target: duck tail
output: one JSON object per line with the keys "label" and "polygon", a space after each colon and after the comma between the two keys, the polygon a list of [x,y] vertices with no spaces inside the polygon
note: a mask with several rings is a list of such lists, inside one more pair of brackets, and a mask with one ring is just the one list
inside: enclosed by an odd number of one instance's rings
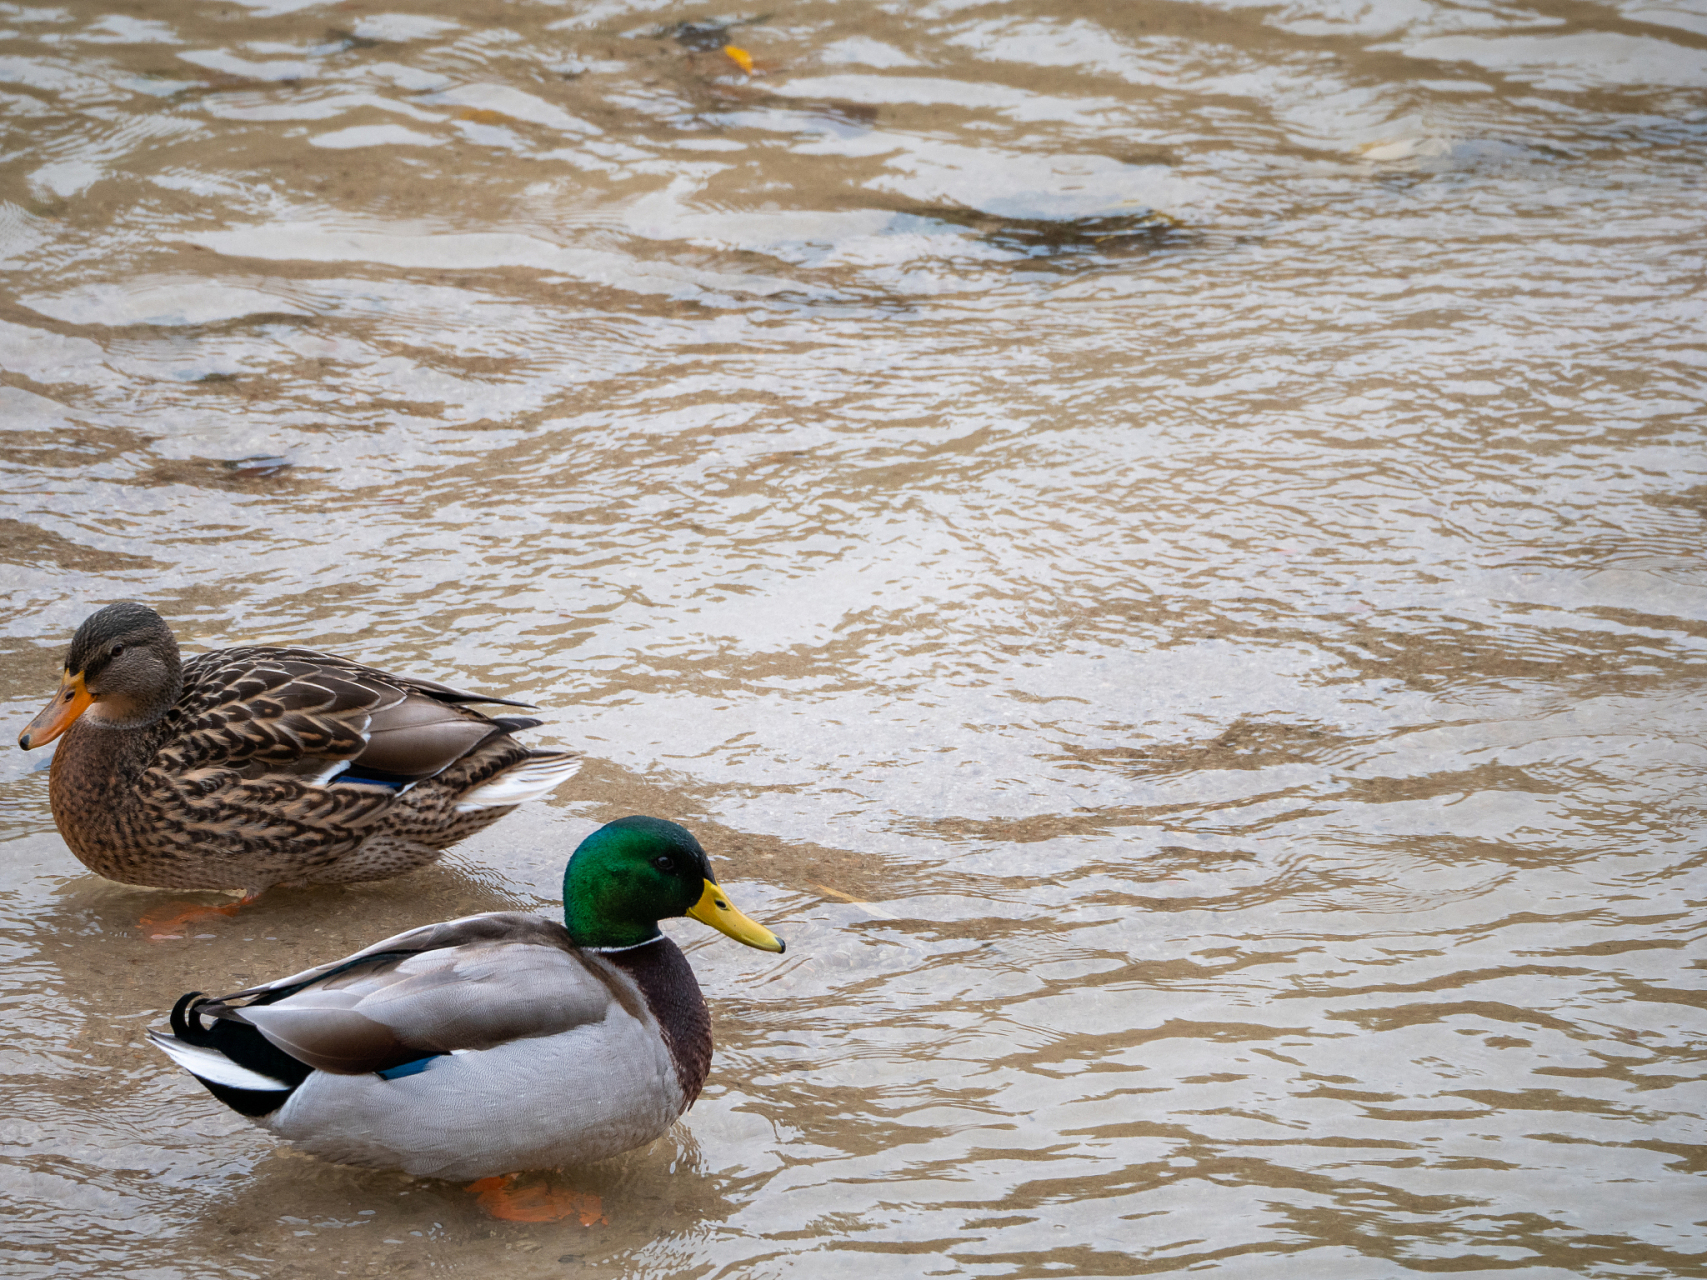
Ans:
{"label": "duck tail", "polygon": [[580,753],[569,751],[532,751],[529,756],[463,797],[456,807],[458,814],[484,809],[508,807],[544,797],[579,771],[582,761]]}
{"label": "duck tail", "polygon": [[[257,1028],[225,1015],[225,1007],[195,991],[179,998],[170,1014],[171,1035],[149,1031],[151,1041],[225,1104],[248,1117],[261,1116],[278,1109],[313,1070],[268,1042]],[[204,1008],[213,1013],[213,1025],[204,1024],[202,1015]]]}

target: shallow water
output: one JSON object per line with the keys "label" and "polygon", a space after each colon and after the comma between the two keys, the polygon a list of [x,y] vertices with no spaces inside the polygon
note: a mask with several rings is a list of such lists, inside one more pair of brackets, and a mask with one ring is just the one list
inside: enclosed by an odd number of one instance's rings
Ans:
{"label": "shallow water", "polygon": [[[542,704],[551,741],[589,754],[580,779],[403,882],[277,894],[180,939],[151,940],[141,915],[181,899],[84,874],[52,829],[41,752],[1,760],[0,1267],[10,1276],[558,1275],[691,1277],[1277,1275],[1707,1276],[1703,894],[1707,458],[1702,450],[1707,14],[1691,0],[1242,4],[804,3],[748,12],[625,3],[240,3],[0,5],[0,357],[8,478],[0,524],[4,712],[17,727],[46,699],[70,630],[99,601],[147,598],[194,648],[280,637]],[[677,922],[712,1002],[720,1049],[707,1093],[670,1139],[554,1184],[597,1196],[604,1221],[500,1222],[460,1186],[322,1165],[274,1144],[147,1049],[141,1035],[184,989],[229,990],[469,910],[552,907],[564,856],[594,824],[634,811],[679,818],[702,835],[741,905],[790,941],[778,960]]]}

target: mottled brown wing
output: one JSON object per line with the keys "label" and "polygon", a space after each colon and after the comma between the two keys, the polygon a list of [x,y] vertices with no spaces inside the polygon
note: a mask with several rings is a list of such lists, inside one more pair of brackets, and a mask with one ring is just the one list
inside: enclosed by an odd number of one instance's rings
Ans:
{"label": "mottled brown wing", "polygon": [[519,1039],[554,1034],[602,1021],[617,999],[606,979],[590,970],[559,925],[520,913],[492,913],[404,933],[332,964],[201,1007],[203,1016],[230,1017],[255,1025],[271,1043],[308,1065],[344,1075],[383,1070],[430,1054],[491,1047]]}
{"label": "mottled brown wing", "polygon": [[320,784],[329,780],[345,764],[357,766],[368,777],[401,784],[435,775],[504,728],[488,717],[458,704],[479,697],[442,686],[395,676],[342,659],[305,650],[253,648],[203,655],[185,664],[185,691],[175,709],[157,766],[182,774],[197,768],[221,766],[241,771],[246,778],[285,775]]}
{"label": "mottled brown wing", "polygon": [[184,663],[184,680],[187,691],[192,684],[205,683],[211,692],[229,678],[215,673],[235,673],[253,665],[287,661],[304,663],[326,670],[375,679],[396,687],[428,695],[439,701],[453,704],[480,703],[527,708],[532,704],[461,690],[433,681],[386,672],[349,659],[296,647],[253,646],[212,652],[190,658]]}
{"label": "mottled brown wing", "polygon": [[185,665],[184,692],[171,714],[166,741],[156,764],[182,772],[205,766],[243,767],[253,765],[289,768],[307,758],[322,771],[337,761],[356,759],[366,747],[369,725],[375,713],[403,703],[410,694],[396,683],[324,663],[318,655],[278,650],[236,650],[202,656]]}
{"label": "mottled brown wing", "polygon": [[[507,727],[450,700],[474,696],[391,676],[346,660],[298,649],[249,648],[202,655],[185,663],[185,691],[162,727],[162,745],[136,784],[143,815],[132,839],[157,860],[189,859],[212,847],[242,863],[256,885],[329,867],[357,846],[397,800],[396,786],[435,776]],[[393,785],[336,785],[340,779]]]}

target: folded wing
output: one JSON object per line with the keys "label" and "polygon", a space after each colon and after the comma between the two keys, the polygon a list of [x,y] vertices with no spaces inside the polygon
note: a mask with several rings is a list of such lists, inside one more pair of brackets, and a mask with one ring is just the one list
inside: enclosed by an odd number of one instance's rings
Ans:
{"label": "folded wing", "polygon": [[488,1048],[519,1039],[556,1034],[603,1021],[619,999],[612,988],[580,958],[560,925],[519,913],[496,913],[427,927],[391,938],[340,962],[198,1006],[200,1017],[229,1019],[254,1026],[267,1041],[304,1064],[333,1073],[352,1074],[385,1070],[429,1055]]}
{"label": "folded wing", "polygon": [[178,772],[211,767],[290,772],[323,782],[343,767],[399,784],[435,775],[492,737],[526,724],[515,720],[499,721],[466,707],[470,701],[522,705],[429,682],[396,676],[331,656],[298,649],[251,648],[224,651],[192,659],[185,667],[186,696],[174,709],[169,742],[160,762]]}
{"label": "folded wing", "polygon": [[523,717],[491,718],[462,704],[473,701],[504,702],[429,682],[397,677],[338,658],[298,649],[250,648],[203,655],[185,664],[185,693],[163,724],[162,745],[136,786],[148,820],[141,824],[152,854],[188,858],[211,846],[254,861],[257,881],[318,870],[356,848],[408,787],[469,762],[455,786],[475,788],[534,755],[509,735],[538,723]]}

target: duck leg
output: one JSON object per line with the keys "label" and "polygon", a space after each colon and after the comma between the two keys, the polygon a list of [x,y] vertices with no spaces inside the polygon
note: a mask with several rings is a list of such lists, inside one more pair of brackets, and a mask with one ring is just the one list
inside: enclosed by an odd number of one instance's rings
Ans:
{"label": "duck leg", "polygon": [[260,896],[261,890],[249,890],[239,901],[222,905],[176,902],[163,903],[141,914],[138,921],[150,940],[170,940],[183,938],[187,927],[195,921],[214,916],[232,917],[243,907],[253,902]]}
{"label": "duck leg", "polygon": [[608,1225],[608,1218],[603,1214],[601,1196],[554,1185],[550,1175],[527,1175],[513,1173],[483,1178],[469,1184],[465,1190],[478,1196],[477,1204],[491,1217],[506,1221],[529,1222],[552,1222],[578,1215],[581,1226]]}

